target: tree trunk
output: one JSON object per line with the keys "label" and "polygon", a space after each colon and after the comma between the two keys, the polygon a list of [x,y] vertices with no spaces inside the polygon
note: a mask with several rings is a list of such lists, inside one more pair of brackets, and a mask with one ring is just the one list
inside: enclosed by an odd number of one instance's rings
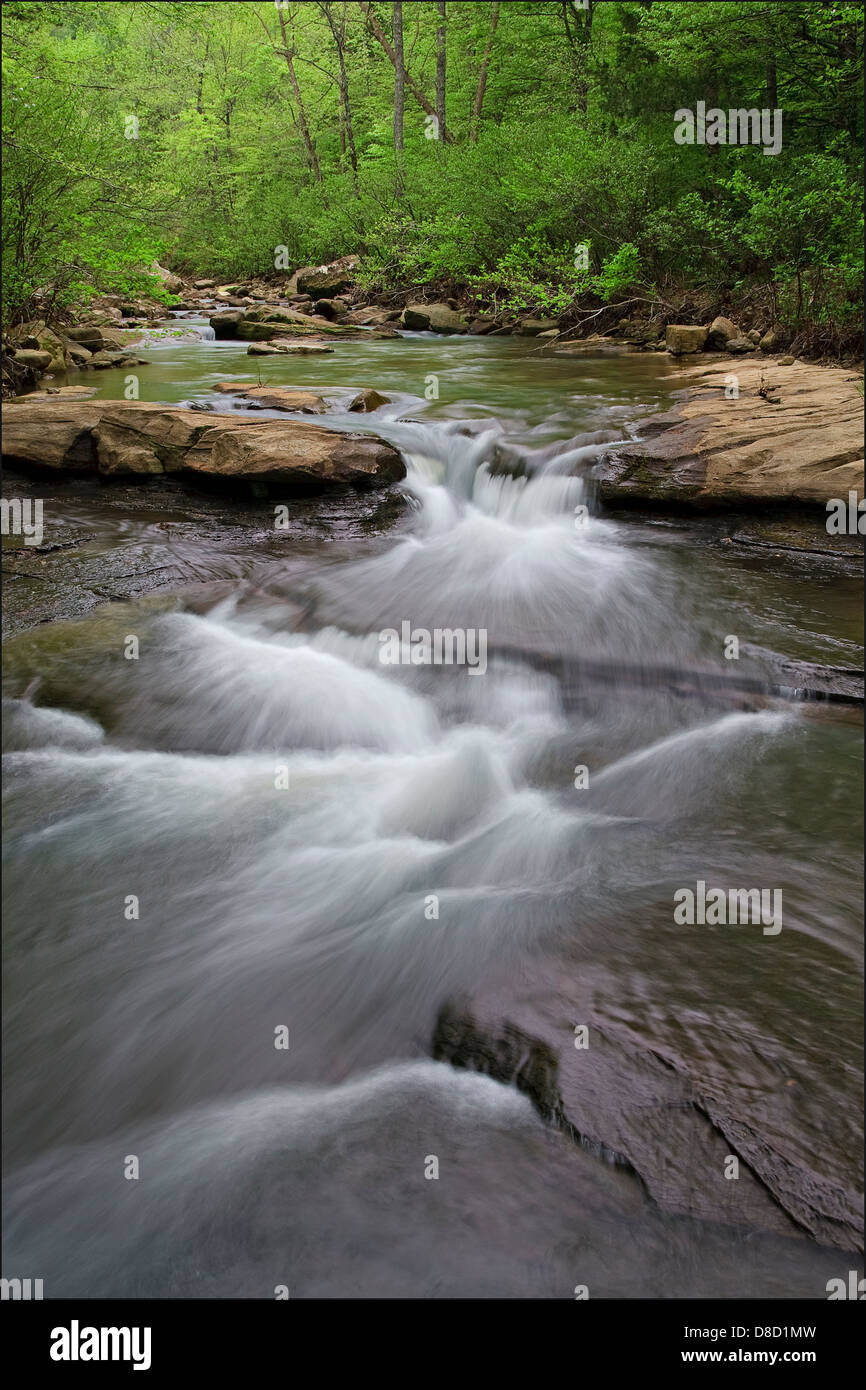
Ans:
{"label": "tree trunk", "polygon": [[767,63],[766,74],[767,100],[767,105],[771,112],[778,108],[777,82],[777,72],[775,56],[771,56]]}
{"label": "tree trunk", "polygon": [[482,109],[486,87],[489,64],[499,18],[499,3],[493,3],[491,17],[491,30],[482,60],[475,97],[470,128],[470,139],[473,143],[477,143]]}
{"label": "tree trunk", "polygon": [[346,4],[342,5],[341,19],[339,25],[334,21],[331,3],[323,3],[321,7],[329,23],[337,51],[339,68],[339,85],[340,103],[345,129],[346,142],[352,173],[355,196],[360,197],[357,173],[357,157],[352,124],[347,71],[345,61],[345,30]]}
{"label": "tree trunk", "polygon": [[[375,37],[391,62],[396,68],[396,56],[393,48],[377,20],[368,0],[359,0],[360,7],[365,16],[370,33]],[[436,117],[436,113],[423,92],[404,65],[404,77],[405,85],[426,114]],[[450,134],[442,137],[450,142]]]}
{"label": "tree trunk", "polygon": [[446,122],[446,0],[437,0],[437,7],[440,19],[436,34],[436,113],[439,130],[439,136],[443,141],[447,139]]}
{"label": "tree trunk", "polygon": [[393,22],[392,26],[395,55],[395,73],[393,127],[396,173],[395,190],[397,197],[402,197],[403,193],[404,106],[405,102],[403,27],[402,5],[401,0],[393,0]]}
{"label": "tree trunk", "polygon": [[303,101],[293,61],[294,48],[288,41],[284,13],[281,8],[278,13],[284,52],[298,112],[298,123],[306,149],[308,160],[316,181],[322,183],[322,175],[307,120]]}

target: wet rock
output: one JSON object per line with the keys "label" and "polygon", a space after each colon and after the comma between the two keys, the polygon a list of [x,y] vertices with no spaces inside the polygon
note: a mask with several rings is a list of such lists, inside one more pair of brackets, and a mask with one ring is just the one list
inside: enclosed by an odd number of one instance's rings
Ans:
{"label": "wet rock", "polygon": [[232,309],[211,316],[209,322],[214,331],[216,338],[220,340],[234,339],[238,337],[238,327],[244,319],[244,311],[239,309]]}
{"label": "wet rock", "polygon": [[[494,978],[472,997],[454,1000],[440,1011],[431,1045],[432,1056],[457,1068],[481,1072],[528,1095],[540,1116],[599,1160],[625,1167],[640,1179],[649,1197],[666,1212],[796,1237],[806,1232],[821,1241],[850,1251],[862,1248],[862,1215],[853,1168],[845,1153],[836,1153],[818,1171],[790,1140],[798,1103],[809,1107],[809,1097],[780,1084],[780,1074],[797,1076],[801,1063],[780,1047],[776,1056],[767,1040],[758,1052],[745,1034],[734,1066],[720,1066],[715,1058],[730,1052],[731,1040],[723,1025],[706,1024],[707,1046],[703,1052],[677,1049],[677,1041],[692,1034],[687,1011],[680,1021],[674,1000],[665,1003],[676,1015],[670,1030],[648,1023],[642,1036],[624,1022],[617,1007],[604,1007],[605,992],[589,967],[567,958],[524,970],[516,981]],[[730,1154],[739,1157],[739,1181],[727,1183],[722,1176]],[[585,1027],[584,1047],[577,1046],[575,1020]]]}
{"label": "wet rock", "polygon": [[400,323],[403,328],[412,331],[427,331],[430,326],[430,318],[425,305],[407,305],[400,318]]}
{"label": "wet rock", "polygon": [[348,405],[348,410],[354,412],[371,412],[390,402],[390,398],[383,396],[376,391],[368,388],[359,393]]}
{"label": "wet rock", "polygon": [[282,339],[275,339],[270,343],[251,343],[247,351],[249,355],[274,355],[283,354],[318,355],[331,353],[335,350],[329,345],[318,343],[308,343],[292,342]]}
{"label": "wet rock", "polygon": [[216,388],[219,392],[243,395],[263,408],[305,413],[322,414],[326,409],[326,405],[322,397],[314,393],[279,387],[255,386],[248,383],[220,383]]}

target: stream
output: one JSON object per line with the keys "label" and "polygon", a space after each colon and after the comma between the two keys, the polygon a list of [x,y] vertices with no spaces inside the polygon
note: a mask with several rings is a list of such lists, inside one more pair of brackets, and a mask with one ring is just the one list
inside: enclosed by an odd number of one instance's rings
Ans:
{"label": "stream", "polygon": [[[819,1297],[858,1257],[810,1234],[664,1210],[634,1173],[545,1122],[519,1088],[431,1059],[431,1040],[444,1004],[551,968],[562,991],[565,1046],[585,1004],[641,1046],[713,1078],[721,1093],[766,1120],[785,1158],[849,1194],[859,1165],[858,1111],[862,1076],[862,722],[849,710],[739,692],[773,680],[767,652],[848,668],[861,664],[860,579],[834,562],[720,543],[718,522],[598,514],[590,473],[602,450],[668,405],[678,378],[662,355],[541,356],[529,339],[435,338],[338,343],[330,356],[247,357],[246,344],[212,341],[195,334],[138,348],[140,399],[248,413],[216,383],[246,379],[322,393],[330,428],[374,431],[400,448],[409,472],[396,503],[290,500],[285,534],[273,531],[274,496],[237,504],[230,545],[175,496],[170,530],[149,510],[102,505],[95,491],[71,491],[47,536],[86,530],[95,564],[143,550],[185,580],[23,635],[9,645],[16,686],[6,707],[5,1274],[44,1278],[47,1296],[234,1297],[543,1297],[719,1297]],[[782,893],[783,927],[677,925],[673,894],[699,882]],[[473,633],[476,666],[431,663],[417,642],[383,663],[384,632]],[[104,398],[123,399],[130,369],[78,375]],[[391,399],[373,415],[348,414],[349,399],[368,385]],[[130,634],[140,655],[121,658]]]}

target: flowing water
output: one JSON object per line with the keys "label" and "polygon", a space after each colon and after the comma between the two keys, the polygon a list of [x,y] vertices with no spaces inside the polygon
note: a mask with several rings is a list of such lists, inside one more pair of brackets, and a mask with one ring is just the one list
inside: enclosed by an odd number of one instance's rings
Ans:
{"label": "flowing water", "polygon": [[[840,665],[857,664],[859,587],[847,573],[693,543],[698,524],[612,520],[594,508],[590,469],[607,442],[630,435],[669,398],[664,358],[544,358],[524,341],[418,337],[339,345],[328,358],[262,358],[262,381],[322,391],[336,429],[372,428],[404,452],[406,511],[365,539],[342,537],[194,556],[197,603],[119,605],[72,627],[43,628],[28,675],[48,683],[7,705],[6,1274],[44,1278],[49,1294],[270,1297],[282,1285],[294,1296],[570,1296],[579,1283],[595,1296],[815,1296],[855,1258],[810,1239],[664,1212],[635,1177],[549,1127],[515,1088],[429,1060],[441,1006],[504,980],[517,986],[545,964],[574,972],[560,983],[643,1046],[712,1075],[732,1105],[770,1114],[774,1141],[792,1161],[847,1190],[858,1161],[861,726],[853,719],[736,691],[737,681],[769,679],[763,649]],[[259,374],[243,346],[197,337],[154,342],[139,373],[142,399],[242,410],[214,386]],[[783,892],[784,929],[675,925],[673,893],[698,882]],[[476,665],[430,664],[412,641],[387,665],[382,633],[403,626],[474,633]],[[344,413],[349,398],[366,385],[392,397],[372,418]],[[126,371],[100,375],[100,395],[122,397]],[[743,644],[739,662],[723,655],[731,634]],[[124,544],[151,524],[130,518]],[[140,658],[121,656],[132,633]]]}

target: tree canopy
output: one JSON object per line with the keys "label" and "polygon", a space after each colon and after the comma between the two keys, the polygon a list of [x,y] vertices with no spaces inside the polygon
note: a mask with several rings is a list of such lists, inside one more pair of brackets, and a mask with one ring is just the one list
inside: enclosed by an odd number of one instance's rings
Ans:
{"label": "tree canopy", "polygon": [[[587,289],[604,298],[636,284],[660,294],[683,285],[768,293],[781,320],[843,329],[859,318],[862,293],[862,5],[840,0],[734,0],[689,4],[655,0],[576,4],[529,0],[384,3],[204,3],[157,0],[26,2],[4,5],[4,297],[7,320],[28,316],[37,290],[63,305],[99,290],[140,288],[155,257],[181,272],[229,278],[272,270],[277,247],[297,266],[360,252],[369,285],[384,290],[442,284],[494,301],[560,311]],[[674,114],[703,102],[707,108],[781,110],[783,147],[771,158],[757,144],[676,144]]]}

